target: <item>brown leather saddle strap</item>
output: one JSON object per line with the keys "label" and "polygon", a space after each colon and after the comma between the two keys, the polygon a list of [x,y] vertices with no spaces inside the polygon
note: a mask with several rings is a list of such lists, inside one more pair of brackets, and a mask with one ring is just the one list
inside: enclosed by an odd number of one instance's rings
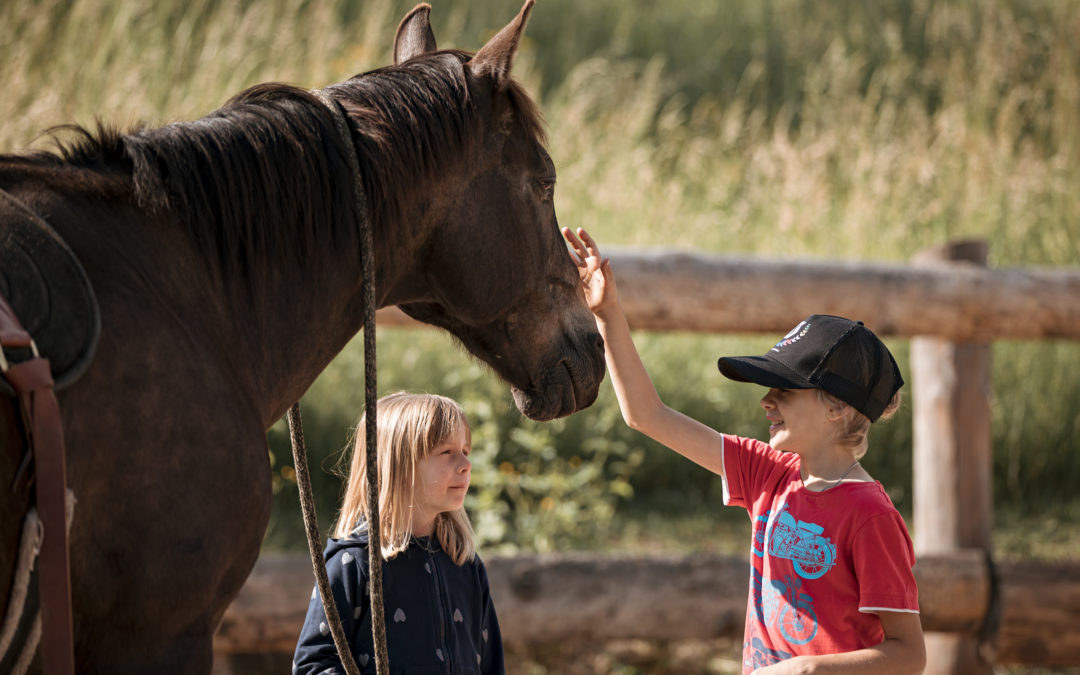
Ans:
{"label": "brown leather saddle strap", "polygon": [[[63,434],[59,406],[55,395],[49,361],[37,354],[30,336],[22,326],[4,297],[0,295],[0,371],[15,391],[19,401],[27,437],[33,454],[37,509],[44,531],[39,562],[38,586],[42,616],[42,632],[41,653],[43,670],[49,675],[74,675],[73,636],[70,585],[70,566],[65,499],[67,487]],[[10,364],[4,356],[4,348],[32,348],[33,357],[17,364]]]}

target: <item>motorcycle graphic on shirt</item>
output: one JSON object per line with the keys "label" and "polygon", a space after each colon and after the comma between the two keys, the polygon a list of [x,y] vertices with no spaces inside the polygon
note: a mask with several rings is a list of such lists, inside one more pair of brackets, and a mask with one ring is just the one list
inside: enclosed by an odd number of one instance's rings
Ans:
{"label": "motorcycle graphic on shirt", "polygon": [[750,648],[745,651],[749,654],[749,658],[744,659],[746,665],[755,670],[766,666],[773,665],[782,661],[792,658],[793,655],[782,650],[775,650],[767,648],[760,638],[754,637],[749,644]]}
{"label": "motorcycle graphic on shirt", "polygon": [[766,625],[777,625],[782,636],[791,644],[804,644],[811,641],[816,634],[818,624],[814,610],[812,597],[800,591],[803,580],[791,575],[785,575],[784,580],[773,579],[763,588],[762,601],[762,609]]}
{"label": "motorcycle graphic on shirt", "polygon": [[[805,579],[818,579],[836,564],[836,548],[828,537],[823,536],[824,528],[817,524],[798,520],[790,513],[785,503],[774,518],[771,511],[755,518],[751,552],[756,556],[790,560],[795,574],[786,574],[779,578],[763,579],[760,572],[752,565],[752,587],[755,613],[762,625],[774,627],[790,645],[806,644],[816,637],[818,624],[812,595],[801,591]],[[762,649],[751,649],[754,660],[762,659],[766,661],[774,657]]]}
{"label": "motorcycle graphic on shirt", "polygon": [[[815,579],[821,577],[835,565],[836,549],[828,537],[821,536],[824,530],[820,525],[797,520],[789,513],[786,503],[774,521],[770,530],[764,531],[759,539],[758,532],[762,524],[755,522],[754,553],[760,556],[764,554],[757,551],[757,546],[768,542],[768,554],[778,558],[791,560],[796,573],[804,579]],[[768,514],[757,519],[765,519],[767,524]]]}
{"label": "motorcycle graphic on shirt", "polygon": [[[765,582],[757,569],[751,568],[755,617],[762,627],[775,627],[790,645],[808,644],[816,635],[818,624],[812,596],[801,592],[803,581],[796,576],[788,574],[782,579],[771,579]],[[760,667],[793,656],[785,652],[768,650],[756,637],[747,646],[754,667]]]}
{"label": "motorcycle graphic on shirt", "polygon": [[769,517],[772,511],[766,511],[764,514],[757,517],[754,522],[754,529],[752,537],[752,553],[758,557],[764,557],[767,546],[766,547],[768,525]]}

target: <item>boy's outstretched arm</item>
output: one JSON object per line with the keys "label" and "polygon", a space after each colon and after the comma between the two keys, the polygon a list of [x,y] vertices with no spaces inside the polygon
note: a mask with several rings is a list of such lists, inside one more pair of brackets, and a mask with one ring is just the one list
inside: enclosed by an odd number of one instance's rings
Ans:
{"label": "boy's outstretched arm", "polygon": [[630,427],[643,433],[717,474],[722,472],[722,439],[717,431],[664,405],[659,396],[637,352],[623,311],[618,301],[616,285],[609,260],[602,258],[595,242],[582,228],[575,233],[569,228],[563,228],[563,234],[571,248],[571,256],[577,266],[587,305],[595,316],[598,328],[604,340],[607,364],[623,418]]}

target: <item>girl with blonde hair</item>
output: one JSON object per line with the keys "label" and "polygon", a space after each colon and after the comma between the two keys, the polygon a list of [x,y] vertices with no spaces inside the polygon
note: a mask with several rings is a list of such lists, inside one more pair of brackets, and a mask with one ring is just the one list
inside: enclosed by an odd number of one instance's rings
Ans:
{"label": "girl with blonde hair", "polygon": [[[377,401],[377,469],[380,481],[379,508],[385,621],[389,659],[392,673],[434,668],[434,672],[505,673],[501,637],[484,565],[476,553],[473,531],[463,505],[471,478],[471,432],[462,408],[454,401],[444,396],[398,392]],[[355,660],[364,672],[375,672],[368,586],[368,528],[365,435],[362,417],[356,432],[342,509],[324,553],[328,575],[345,633],[349,636]],[[294,673],[343,672],[316,588],[294,654]]]}

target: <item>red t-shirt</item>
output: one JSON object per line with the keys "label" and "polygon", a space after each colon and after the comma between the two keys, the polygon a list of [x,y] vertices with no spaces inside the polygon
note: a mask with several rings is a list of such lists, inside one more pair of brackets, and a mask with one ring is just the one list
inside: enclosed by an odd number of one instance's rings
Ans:
{"label": "red t-shirt", "polygon": [[913,546],[904,522],[879,482],[845,483],[818,493],[804,488],[800,475],[800,457],[791,453],[782,453],[757,440],[725,435],[723,454],[724,502],[746,508],[754,525],[751,561],[751,577],[743,650],[743,673],[799,655],[841,653],[877,645],[885,638],[876,611],[918,612],[918,593],[912,570],[915,560]]}

